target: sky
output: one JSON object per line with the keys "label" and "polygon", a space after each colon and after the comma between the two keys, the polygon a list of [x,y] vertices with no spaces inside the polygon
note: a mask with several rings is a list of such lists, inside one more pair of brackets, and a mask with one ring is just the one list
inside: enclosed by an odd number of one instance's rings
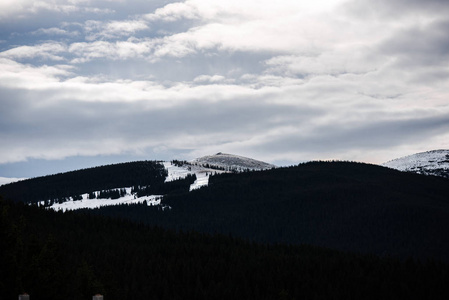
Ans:
{"label": "sky", "polygon": [[445,0],[314,0],[247,0],[243,1],[193,0],[180,1],[154,0],[0,0],[0,177],[33,177],[111,163],[140,160],[192,159],[219,152],[241,155],[279,165],[290,165],[305,161],[334,159],[378,163],[418,152],[449,148],[449,2]]}

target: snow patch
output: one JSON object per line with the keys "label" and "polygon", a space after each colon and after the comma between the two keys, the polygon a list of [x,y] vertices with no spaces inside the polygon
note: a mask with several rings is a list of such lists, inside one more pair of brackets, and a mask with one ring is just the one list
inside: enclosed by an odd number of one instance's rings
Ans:
{"label": "snow patch", "polygon": [[186,165],[180,167],[175,165],[170,162],[163,162],[164,168],[168,170],[168,175],[165,180],[165,182],[168,182],[180,179],[184,179],[185,178],[190,174],[194,174],[188,166],[184,166]]}
{"label": "snow patch", "polygon": [[196,165],[189,163],[185,163],[181,166],[177,166],[170,162],[163,162],[164,167],[168,170],[168,175],[165,182],[173,181],[174,180],[186,178],[190,174],[196,174],[196,179],[194,183],[190,187],[190,191],[203,187],[208,185],[209,181],[209,175],[216,173],[223,173],[227,171],[221,170],[217,170],[201,166],[202,165]]}
{"label": "snow patch", "polygon": [[[62,210],[62,211],[82,209],[85,208],[98,208],[104,206],[108,206],[122,204],[133,204],[142,203],[146,201],[148,206],[159,205],[162,199],[162,195],[157,195],[145,196],[137,198],[135,195],[131,194],[131,188],[126,188],[126,195],[117,199],[89,199],[87,194],[81,195],[83,199],[74,201],[71,197],[69,201],[61,203],[55,203],[47,208],[49,208],[58,211]],[[44,201],[42,201],[38,204],[44,205]]]}

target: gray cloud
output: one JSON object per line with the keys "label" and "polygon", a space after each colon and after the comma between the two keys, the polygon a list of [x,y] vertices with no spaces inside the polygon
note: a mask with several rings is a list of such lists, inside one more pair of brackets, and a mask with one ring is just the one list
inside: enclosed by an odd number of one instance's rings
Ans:
{"label": "gray cloud", "polygon": [[[235,139],[249,139],[255,135],[261,135],[274,127],[288,126],[293,120],[298,126],[308,119],[321,113],[316,109],[305,107],[278,106],[273,104],[257,105],[255,100],[240,98],[235,101],[212,103],[201,101],[194,103],[185,103],[172,108],[151,109],[144,100],[133,104],[68,101],[50,104],[40,103],[32,103],[36,100],[26,99],[25,93],[21,95],[3,90],[1,97],[8,100],[2,101],[1,132],[2,138],[12,146],[34,147],[35,158],[44,157],[49,149],[63,157],[66,145],[71,145],[77,154],[100,154],[104,152],[104,144],[111,143],[123,144],[117,151],[129,151],[141,147],[156,147],[164,145],[171,145],[181,148],[183,144],[193,146],[191,139],[197,139],[198,145],[218,142],[221,143]],[[9,97],[14,94],[14,99]],[[24,159],[26,155],[18,159]]]}
{"label": "gray cloud", "polygon": [[421,16],[430,16],[434,17],[437,16],[446,18],[449,14],[449,3],[445,0],[431,0],[427,1],[411,0],[379,0],[377,1],[361,0],[349,1],[343,5],[345,9],[355,16],[366,19],[374,18],[378,19],[403,20],[403,18]]}
{"label": "gray cloud", "polygon": [[311,131],[306,133],[299,131],[295,134],[280,135],[274,139],[257,146],[272,154],[273,155],[287,151],[299,151],[304,160],[325,159],[345,159],[354,160],[354,158],[363,156],[363,152],[373,152],[415,143],[418,136],[422,143],[431,140],[433,136],[447,133],[449,130],[449,114],[438,114],[427,117],[412,117],[403,120],[399,119],[383,120],[379,122],[371,121],[346,124],[328,124],[315,128]]}
{"label": "gray cloud", "polygon": [[430,24],[418,26],[418,25],[397,32],[385,41],[383,43],[380,47],[380,51],[384,54],[391,55],[399,58],[403,64],[414,66],[440,66],[449,60],[449,40],[447,37],[447,32],[449,32],[449,20],[446,21],[432,22]]}
{"label": "gray cloud", "polygon": [[19,5],[14,8],[26,18],[0,22],[0,123],[0,138],[5,141],[0,148],[0,164],[29,160],[58,159],[72,160],[76,157],[158,158],[172,154],[186,159],[219,151],[251,156],[273,162],[294,162],[310,159],[338,158],[379,162],[418,151],[449,147],[447,126],[449,85],[447,3],[442,1],[421,2],[400,0],[386,1],[287,1],[283,2],[230,0],[222,3],[203,0],[189,0],[184,2],[158,1],[93,1],[70,2],[53,1],[54,7],[30,10]]}

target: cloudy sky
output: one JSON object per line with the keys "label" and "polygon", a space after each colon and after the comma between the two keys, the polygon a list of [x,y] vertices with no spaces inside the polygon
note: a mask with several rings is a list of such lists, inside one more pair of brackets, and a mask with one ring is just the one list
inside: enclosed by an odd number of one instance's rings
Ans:
{"label": "cloudy sky", "polygon": [[0,177],[30,177],[109,163],[137,160],[191,159],[221,151],[250,157],[280,165],[287,165],[314,159],[337,159],[381,163],[394,158],[423,151],[449,148],[449,2],[445,0],[314,0],[244,0],[188,0],[181,2],[162,0],[1,0],[0,6]]}

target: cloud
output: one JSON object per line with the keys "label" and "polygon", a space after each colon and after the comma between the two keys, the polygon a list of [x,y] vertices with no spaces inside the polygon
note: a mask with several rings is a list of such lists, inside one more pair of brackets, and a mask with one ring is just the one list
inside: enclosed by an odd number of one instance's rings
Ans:
{"label": "cloud", "polygon": [[37,58],[45,60],[54,60],[59,61],[64,60],[64,56],[58,55],[66,51],[67,47],[63,43],[55,42],[49,42],[41,44],[30,46],[21,46],[17,47],[1,52],[0,53],[0,57],[8,58],[13,59],[19,59],[17,60],[26,59]]}
{"label": "cloud", "polygon": [[[443,1],[431,1],[428,7],[417,1],[394,0],[390,2],[346,1],[224,1],[188,0],[184,2],[111,2],[87,1],[50,1],[47,7],[37,5],[34,11],[29,6],[32,2],[18,1],[17,15],[33,14],[33,18],[16,21],[24,26],[20,34],[6,26],[0,56],[0,138],[9,144],[0,148],[1,163],[26,160],[31,158],[58,159],[79,155],[88,156],[113,154],[154,155],[158,151],[181,154],[189,158],[221,151],[251,156],[271,161],[297,161],[332,158],[369,160],[379,162],[426,147],[441,148],[447,135],[449,81],[447,32],[449,28]],[[67,20],[48,18],[50,11],[65,11]],[[111,9],[110,15],[87,13],[88,8]],[[391,17],[395,9],[402,12],[397,18]]]}
{"label": "cloud", "polygon": [[446,34],[449,29],[449,17],[448,20],[432,22],[425,25],[419,25],[411,26],[403,30],[397,31],[380,45],[379,50],[382,54],[394,56],[400,61],[397,62],[411,67],[420,66],[425,66],[438,67],[445,64],[449,58],[449,41]]}
{"label": "cloud", "polygon": [[[38,67],[34,67],[29,65],[21,64],[9,59],[0,58],[0,77],[1,82],[0,87],[6,87],[6,88],[31,90],[34,89],[46,89],[60,82],[60,78],[63,77],[70,76],[72,67],[67,65],[61,65],[51,66],[45,65]],[[5,111],[7,111],[7,107],[5,107]]]}
{"label": "cloud", "polygon": [[64,29],[62,29],[58,27],[54,27],[50,28],[39,28],[38,30],[31,32],[31,34],[36,35],[41,35],[60,36],[79,36],[80,34],[80,32],[76,31],[68,31]]}
{"label": "cloud", "polygon": [[77,56],[78,57],[72,60],[73,63],[83,63],[92,60],[92,59],[105,58],[112,60],[122,59],[124,60],[139,57],[143,57],[151,52],[154,47],[152,41],[127,40],[129,41],[122,41],[112,42],[102,41],[73,43],[68,47],[68,52]]}
{"label": "cloud", "polygon": [[[225,82],[227,81],[225,77],[221,75],[212,75],[214,76],[208,75],[202,75],[195,77],[193,81],[197,83],[216,83]],[[233,81],[232,79],[231,82]],[[228,81],[229,83],[229,80]]]}
{"label": "cloud", "polygon": [[161,8],[156,9],[155,13],[146,14],[144,18],[150,21],[155,21],[162,20],[166,22],[170,22],[178,20],[182,18],[191,19],[200,19],[200,13],[197,6],[194,5],[189,2],[178,2],[174,3],[171,3]]}
{"label": "cloud", "polygon": [[[143,82],[118,82],[94,83],[78,80],[57,81],[54,75],[48,74],[47,82],[41,79],[33,90],[32,97],[24,88],[18,91],[16,86],[3,86],[0,90],[2,94],[2,124],[0,134],[10,147],[20,149],[20,151],[11,152],[2,147],[2,162],[23,160],[29,158],[61,158],[73,155],[115,154],[141,149],[162,147],[179,148],[193,148],[197,146],[228,142],[233,139],[246,140],[275,124],[282,126],[288,119],[320,113],[316,109],[308,108],[306,104],[293,107],[281,106],[266,101],[271,92],[267,90],[256,90],[234,86],[192,86],[184,85],[167,88]],[[54,83],[59,86],[54,94]],[[8,95],[15,94],[14,100]],[[109,150],[104,150],[106,144]]]}
{"label": "cloud", "polygon": [[381,0],[377,1],[361,0],[349,1],[343,6],[351,15],[368,20],[374,19],[381,20],[387,20],[395,22],[404,20],[411,17],[413,20],[426,18],[435,20],[435,16],[447,18],[449,11],[449,5],[447,1],[443,0],[432,0],[423,2],[418,0]]}
{"label": "cloud", "polygon": [[93,41],[99,39],[112,39],[121,37],[126,36],[130,36],[138,31],[145,30],[149,28],[145,21],[141,20],[135,20],[113,21],[106,22],[96,21],[90,20],[85,23],[84,29],[87,33],[86,40]]}
{"label": "cloud", "polygon": [[[396,106],[366,96],[361,99],[355,93],[348,98],[348,91],[353,85],[336,77],[318,77],[310,81],[295,82],[282,81],[282,77],[268,79],[264,76],[251,78],[252,84],[246,85],[225,84],[195,85],[186,83],[167,87],[148,81],[105,81],[100,78],[65,78],[70,73],[62,67],[34,68],[9,61],[3,61],[10,64],[10,71],[3,73],[0,88],[2,94],[1,137],[10,144],[2,153],[3,162],[24,160],[28,158],[56,159],[76,155],[93,155],[143,152],[164,147],[171,149],[191,149],[192,153],[224,149],[239,153],[257,153],[272,160],[280,158],[324,158],[331,154],[341,158],[349,158],[358,152],[391,147],[400,147],[415,140],[418,134],[421,143],[447,131],[448,108],[444,112],[417,107],[404,110],[399,102]],[[214,81],[214,76],[198,77],[197,83]],[[215,82],[223,82],[225,78],[216,75]],[[10,146],[18,151],[8,151]]]}
{"label": "cloud", "polygon": [[89,6],[90,1],[55,0],[51,1],[29,0],[4,0],[0,2],[0,17],[3,19],[10,19],[13,17],[23,19],[30,15],[35,15],[44,11],[57,13],[68,14],[80,12],[84,12],[100,14],[111,13],[112,10],[105,8],[101,8]]}

